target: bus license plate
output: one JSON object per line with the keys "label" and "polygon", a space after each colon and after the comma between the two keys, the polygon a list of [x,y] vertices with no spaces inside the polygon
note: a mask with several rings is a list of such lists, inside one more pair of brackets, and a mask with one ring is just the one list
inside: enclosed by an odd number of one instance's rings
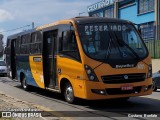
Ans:
{"label": "bus license plate", "polygon": [[133,86],[131,85],[123,85],[125,86],[121,86],[121,90],[124,91],[129,90],[133,90]]}

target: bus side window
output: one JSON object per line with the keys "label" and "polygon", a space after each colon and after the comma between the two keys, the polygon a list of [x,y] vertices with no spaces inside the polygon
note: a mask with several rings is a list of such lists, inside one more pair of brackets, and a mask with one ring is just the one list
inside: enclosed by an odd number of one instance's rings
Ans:
{"label": "bus side window", "polygon": [[32,33],[31,36],[31,40],[30,49],[30,53],[33,54],[35,53],[35,45],[36,37],[36,33]]}
{"label": "bus side window", "polygon": [[10,39],[7,39],[7,43],[6,54],[9,54],[10,52],[10,46],[11,48],[10,44],[11,46]]}
{"label": "bus side window", "polygon": [[73,30],[69,30],[67,31],[63,31],[62,34],[62,44],[61,42],[62,46],[61,44],[62,49],[61,49],[63,54],[67,55],[74,58],[78,60],[80,59],[78,50],[78,46],[76,40],[75,34]]}
{"label": "bus side window", "polygon": [[17,37],[16,42],[16,54],[19,54],[20,52],[20,37]]}
{"label": "bus side window", "polygon": [[23,39],[21,36],[20,48],[20,54],[24,54],[24,50],[23,41],[22,39]]}
{"label": "bus side window", "polygon": [[40,31],[36,32],[31,34],[31,42],[30,46],[31,50],[31,54],[38,54],[42,52],[42,35]]}
{"label": "bus side window", "polygon": [[22,42],[21,47],[21,53],[24,54],[29,54],[29,46],[30,38],[30,34],[26,34],[27,35],[23,35],[21,38]]}
{"label": "bus side window", "polygon": [[41,53],[42,51],[42,35],[40,31],[37,32],[36,44],[37,50],[36,49],[37,53]]}
{"label": "bus side window", "polygon": [[30,44],[29,46],[30,42],[30,34],[27,34],[26,37],[26,50],[25,54],[29,54],[30,52]]}

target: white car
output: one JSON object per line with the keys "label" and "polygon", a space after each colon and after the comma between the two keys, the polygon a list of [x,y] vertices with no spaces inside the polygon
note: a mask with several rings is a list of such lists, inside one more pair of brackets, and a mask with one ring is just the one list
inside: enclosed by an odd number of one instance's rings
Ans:
{"label": "white car", "polygon": [[6,65],[4,61],[0,61],[0,76],[3,76],[1,75],[6,76],[7,76],[7,69]]}

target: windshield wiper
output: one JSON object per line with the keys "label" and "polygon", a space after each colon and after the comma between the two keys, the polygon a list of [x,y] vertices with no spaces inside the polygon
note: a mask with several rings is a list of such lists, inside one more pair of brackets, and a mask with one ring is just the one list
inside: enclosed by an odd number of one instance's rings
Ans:
{"label": "windshield wiper", "polygon": [[[121,56],[123,56],[121,51],[119,45],[117,45],[117,43],[112,39],[119,40],[117,39],[117,36],[115,36],[115,33],[114,34],[109,25],[107,25],[109,30],[109,35],[111,39],[110,39],[110,44],[111,44],[111,42],[112,42],[112,43],[114,46],[117,47],[117,48]],[[106,60],[109,57],[110,54],[108,54],[106,55]],[[108,48],[107,53],[108,53],[108,50],[110,50],[111,51],[110,47]],[[114,36],[112,37],[112,36]],[[112,41],[111,41],[112,40]]]}
{"label": "windshield wiper", "polygon": [[[109,25],[107,25],[109,30],[109,34],[110,40],[108,46],[108,48],[105,55],[105,60],[109,60],[108,59],[110,55],[111,51],[110,47],[112,43],[116,48],[116,45],[116,44],[113,39],[115,39],[111,36],[114,36]],[[118,50],[121,56],[122,56],[122,54],[118,45],[117,46],[118,46]]]}
{"label": "windshield wiper", "polygon": [[110,34],[109,37],[110,35],[110,40],[108,46],[108,48],[105,55],[105,59],[107,60],[109,58],[111,50],[110,48],[112,39],[111,38]]}
{"label": "windshield wiper", "polygon": [[127,44],[122,40],[120,42],[115,32],[113,32],[115,36],[118,43],[123,45],[127,47],[138,60],[140,60],[140,58],[138,54]]}

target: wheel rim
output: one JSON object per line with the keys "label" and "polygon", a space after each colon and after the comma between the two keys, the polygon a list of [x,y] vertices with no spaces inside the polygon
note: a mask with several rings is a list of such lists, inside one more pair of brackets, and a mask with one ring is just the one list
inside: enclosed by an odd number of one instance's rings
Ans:
{"label": "wheel rim", "polygon": [[73,101],[73,95],[74,97],[73,92],[73,90],[71,86],[68,86],[66,89],[66,93],[65,91],[67,101]]}
{"label": "wheel rim", "polygon": [[25,77],[22,82],[24,90],[25,88],[26,90],[27,86],[26,82]]}

